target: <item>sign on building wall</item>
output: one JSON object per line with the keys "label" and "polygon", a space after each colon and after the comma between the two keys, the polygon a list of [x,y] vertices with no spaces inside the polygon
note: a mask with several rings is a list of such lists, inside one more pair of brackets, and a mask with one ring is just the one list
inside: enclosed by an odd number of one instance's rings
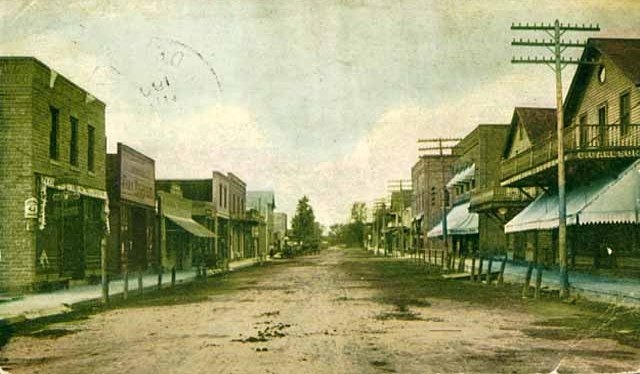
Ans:
{"label": "sign on building wall", "polygon": [[122,144],[118,144],[118,152],[120,156],[120,197],[121,199],[153,207],[155,206],[155,161],[138,152]]}

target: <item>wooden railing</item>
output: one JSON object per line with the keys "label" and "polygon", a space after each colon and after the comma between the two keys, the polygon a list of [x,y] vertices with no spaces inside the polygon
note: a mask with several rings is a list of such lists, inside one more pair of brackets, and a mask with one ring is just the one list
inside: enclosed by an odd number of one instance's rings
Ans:
{"label": "wooden railing", "polygon": [[484,204],[493,203],[513,203],[529,201],[530,197],[525,194],[520,190],[515,188],[497,187],[498,186],[487,188],[474,190],[471,194],[470,203],[471,207],[479,206]]}
{"label": "wooden railing", "polygon": [[[587,158],[610,158],[633,157],[640,152],[640,124],[632,124],[624,126],[618,125],[594,125],[590,124],[569,126],[564,129],[564,141],[565,159],[569,158],[582,153]],[[557,139],[555,135],[548,140],[510,158],[502,161],[501,168],[503,182],[533,168],[539,167],[547,164],[549,168],[556,164],[557,154]]]}

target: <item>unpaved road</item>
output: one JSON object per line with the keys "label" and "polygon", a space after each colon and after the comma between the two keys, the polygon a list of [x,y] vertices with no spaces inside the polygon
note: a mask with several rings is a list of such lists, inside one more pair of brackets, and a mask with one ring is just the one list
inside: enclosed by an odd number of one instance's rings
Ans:
{"label": "unpaved road", "polygon": [[319,254],[267,266],[246,276],[241,272],[232,275],[240,284],[233,292],[213,295],[204,301],[189,304],[119,309],[93,315],[88,319],[49,326],[52,331],[74,332],[45,337],[16,336],[2,349],[3,366],[13,374],[28,373],[314,373],[443,373],[550,372],[560,363],[559,372],[599,372],[630,371],[640,367],[640,351],[605,339],[551,340],[530,337],[521,331],[531,327],[537,318],[529,314],[443,299],[434,299],[399,313],[393,306],[379,301],[380,289],[367,279],[356,277],[340,265],[351,255],[338,250],[329,250]]}

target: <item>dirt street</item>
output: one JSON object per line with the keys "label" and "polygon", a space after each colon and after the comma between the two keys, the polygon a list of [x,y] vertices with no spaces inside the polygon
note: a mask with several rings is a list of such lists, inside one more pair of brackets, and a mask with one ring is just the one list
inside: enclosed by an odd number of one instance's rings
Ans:
{"label": "dirt street", "polygon": [[[394,283],[370,268],[384,261],[397,264],[400,260],[377,258],[362,251],[327,250],[318,255],[283,261],[230,274],[225,291],[217,292],[213,282],[206,297],[195,302],[179,302],[173,305],[141,305],[106,311],[76,321],[53,324],[38,332],[14,337],[2,350],[0,365],[12,374],[35,373],[372,373],[380,372],[415,373],[503,373],[551,372],[559,365],[558,372],[621,372],[640,369],[640,352],[639,348],[595,336],[590,330],[578,337],[538,336],[525,331],[540,330],[543,317],[522,307],[506,308],[501,304],[492,305],[439,297],[418,298],[407,302],[392,302],[402,291],[385,292],[385,283]],[[406,260],[398,266],[417,267]],[[478,289],[492,287],[478,284]],[[562,332],[561,327],[549,331]],[[436,287],[425,282],[424,287]]]}

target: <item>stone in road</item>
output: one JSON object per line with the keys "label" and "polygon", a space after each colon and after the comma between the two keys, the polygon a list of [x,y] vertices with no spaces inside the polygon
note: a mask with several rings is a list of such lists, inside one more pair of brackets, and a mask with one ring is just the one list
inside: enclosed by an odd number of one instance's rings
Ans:
{"label": "stone in road", "polygon": [[[231,292],[213,293],[206,300],[187,304],[119,309],[93,315],[88,319],[48,327],[54,330],[75,330],[70,334],[46,337],[18,336],[3,348],[2,355],[12,374],[29,373],[346,373],[513,372],[551,372],[558,364],[574,372],[595,372],[603,369],[620,371],[640,367],[637,350],[606,339],[551,340],[529,337],[520,331],[536,321],[532,315],[463,302],[435,298],[400,312],[392,306],[380,301],[380,290],[372,280],[356,276],[340,264],[350,260],[353,251],[328,250],[319,255],[304,257],[234,274],[236,288]],[[369,256],[359,256],[364,261],[373,259]],[[593,354],[600,351],[610,353],[606,355]]]}

